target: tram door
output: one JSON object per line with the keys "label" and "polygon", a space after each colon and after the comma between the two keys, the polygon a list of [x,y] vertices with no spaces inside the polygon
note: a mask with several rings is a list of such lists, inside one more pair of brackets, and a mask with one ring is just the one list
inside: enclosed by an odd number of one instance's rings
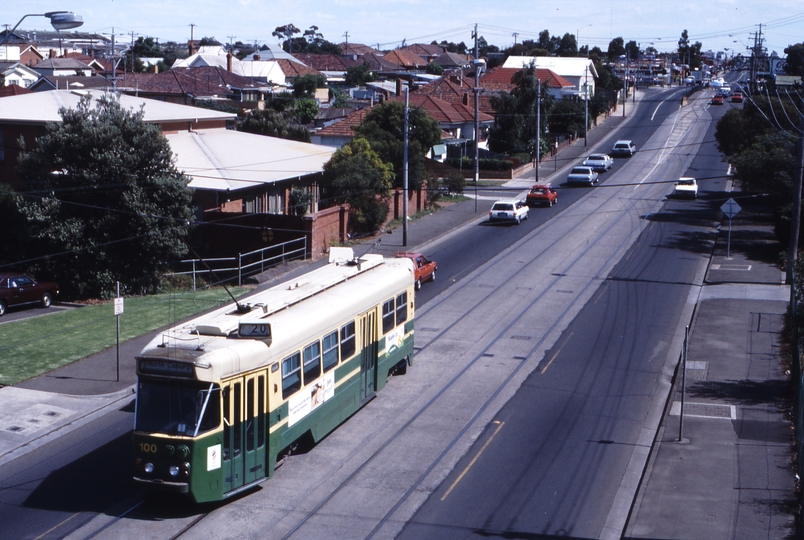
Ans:
{"label": "tram door", "polygon": [[242,434],[244,443],[243,447],[244,455],[244,483],[249,483],[265,476],[265,374],[246,376],[245,381],[243,427]]}
{"label": "tram door", "polygon": [[369,399],[374,395],[375,389],[375,375],[378,355],[376,310],[372,310],[360,316],[359,321],[361,332],[361,393],[360,397],[362,403]]}
{"label": "tram door", "polygon": [[224,493],[244,485],[244,479],[243,432],[245,425],[242,421],[243,405],[243,384],[241,379],[228,383],[223,389],[224,411],[224,424],[223,465],[224,479]]}

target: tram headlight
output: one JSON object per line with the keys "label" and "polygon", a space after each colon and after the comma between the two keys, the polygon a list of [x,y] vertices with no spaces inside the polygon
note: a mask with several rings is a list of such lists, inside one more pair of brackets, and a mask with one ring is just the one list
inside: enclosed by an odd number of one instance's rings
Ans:
{"label": "tram headlight", "polygon": [[189,474],[190,464],[186,462],[181,465],[181,469],[182,477],[185,478],[189,478]]}
{"label": "tram headlight", "polygon": [[153,472],[154,471],[154,467],[153,463],[147,462],[143,465],[143,471],[149,474]]}
{"label": "tram headlight", "polygon": [[175,477],[177,477],[179,473],[179,466],[175,465],[171,465],[169,468],[169,472],[170,476]]}

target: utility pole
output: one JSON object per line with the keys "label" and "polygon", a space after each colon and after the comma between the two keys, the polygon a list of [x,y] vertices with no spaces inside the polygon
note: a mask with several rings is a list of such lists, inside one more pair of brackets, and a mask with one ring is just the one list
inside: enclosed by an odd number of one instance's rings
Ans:
{"label": "utility pole", "polygon": [[345,47],[344,54],[348,54],[348,38],[349,34],[348,31],[345,31],[343,35],[343,36],[345,39]]}
{"label": "utility pole", "polygon": [[536,105],[537,109],[536,114],[536,137],[535,139],[536,143],[535,154],[536,158],[535,169],[535,180],[537,184],[539,181],[540,147],[541,106],[541,82],[534,67],[534,71],[537,81],[537,88]]}
{"label": "utility pole", "polygon": [[520,34],[517,32],[513,32],[512,35],[514,38],[514,46],[518,45],[517,44],[517,36]]}
{"label": "utility pole", "polygon": [[802,185],[804,178],[804,113],[800,113],[799,120],[799,135],[797,143],[797,169],[795,174],[793,200],[791,222],[791,231],[787,255],[786,268],[786,283],[794,287],[793,280],[795,265],[797,258],[797,248],[800,232]]}
{"label": "utility pole", "polygon": [[236,39],[236,36],[227,36],[230,40],[230,50],[233,50],[233,44],[232,42],[235,37]]}
{"label": "utility pole", "polygon": [[584,142],[584,148],[588,147],[588,101],[589,97],[588,86],[588,64],[585,68],[584,98],[585,102],[585,119]]}
{"label": "utility pole", "polygon": [[409,156],[409,92],[410,88],[408,87],[406,92],[406,96],[404,114],[404,135],[403,158],[403,214],[402,218],[403,238],[402,242],[403,246],[407,246],[408,228],[408,198],[409,176],[409,168],[408,166]]}
{"label": "utility pole", "polygon": [[475,41],[474,48],[475,83],[473,91],[474,95],[474,128],[475,134],[474,163],[475,213],[478,209],[478,194],[479,172],[479,81],[481,66],[479,57],[478,34],[477,25],[476,23],[473,35]]}

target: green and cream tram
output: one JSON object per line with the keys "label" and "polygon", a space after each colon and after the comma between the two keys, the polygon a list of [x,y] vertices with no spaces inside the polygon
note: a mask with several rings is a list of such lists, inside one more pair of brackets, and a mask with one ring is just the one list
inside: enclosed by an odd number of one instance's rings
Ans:
{"label": "green and cream tram", "polygon": [[189,495],[196,502],[221,500],[271,477],[278,461],[302,437],[318,441],[345,420],[383,388],[390,373],[412,363],[414,326],[414,270],[409,258],[385,259],[378,255],[366,255],[354,261],[348,248],[335,249],[343,257],[307,274],[249,297],[245,306],[233,304],[161,333],[137,357],[138,378],[134,435],[135,481],[153,487]]}

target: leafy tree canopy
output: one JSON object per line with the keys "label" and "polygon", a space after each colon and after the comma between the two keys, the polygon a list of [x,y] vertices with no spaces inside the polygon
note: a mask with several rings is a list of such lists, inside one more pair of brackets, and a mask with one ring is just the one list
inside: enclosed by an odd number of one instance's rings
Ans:
{"label": "leafy tree canopy", "polygon": [[[536,128],[538,85],[535,64],[531,63],[513,76],[512,81],[516,86],[510,93],[502,92],[497,96],[491,97],[491,104],[494,109],[498,113],[489,135],[489,146],[492,151],[506,154],[529,153],[534,159],[536,155],[535,141],[536,137]],[[546,84],[541,87],[541,134],[546,131],[548,114],[555,104]],[[539,149],[540,155],[544,150]]]}
{"label": "leafy tree canopy", "polygon": [[[374,107],[354,130],[357,136],[368,140],[373,150],[379,155],[383,162],[391,163],[396,176],[396,185],[403,185],[404,132],[404,104],[398,101],[389,101]],[[424,161],[426,153],[441,140],[441,129],[439,123],[423,109],[411,108],[409,112],[408,159],[408,181],[410,189],[419,189],[426,175]]]}
{"label": "leafy tree canopy", "polygon": [[315,93],[318,88],[326,88],[327,84],[326,76],[322,74],[306,74],[295,79],[293,83],[293,96],[299,98],[310,98],[315,96]]}
{"label": "leafy tree canopy", "polygon": [[329,162],[324,166],[325,174],[324,184],[322,188],[335,203],[348,203],[352,208],[352,214],[358,230],[369,232],[377,230],[387,218],[388,207],[385,201],[390,191],[394,176],[393,165],[384,162],[372,148],[370,143],[365,139],[359,137],[354,139],[335,152]]}
{"label": "leafy tree canopy", "polygon": [[787,55],[787,59],[785,67],[786,74],[804,76],[804,43],[799,43],[783,49]]}
{"label": "leafy tree canopy", "polygon": [[626,50],[624,45],[624,41],[622,37],[617,37],[610,41],[607,52],[608,59],[611,61],[615,61],[617,59],[622,55],[626,54]]}
{"label": "leafy tree canopy", "polygon": [[355,66],[348,67],[345,76],[345,83],[349,86],[361,86],[374,80],[374,75],[371,71],[370,65],[366,62]]}
{"label": "leafy tree canopy", "polygon": [[68,299],[113,294],[115,281],[120,281],[126,291],[155,290],[169,264],[186,253],[185,239],[193,217],[188,179],[175,166],[169,145],[157,126],[143,122],[143,111],[134,112],[123,109],[116,99],[101,96],[94,106],[90,97],[85,95],[75,109],[60,109],[62,122],[48,125],[46,134],[38,138],[36,149],[21,152],[18,172],[26,181],[27,190],[20,202],[21,210],[26,217],[31,244],[29,254],[50,254],[48,258],[38,260],[34,269],[57,280]]}
{"label": "leafy tree canopy", "polygon": [[556,55],[563,57],[573,57],[578,55],[578,48],[576,38],[573,34],[565,33],[561,39],[556,50]]}
{"label": "leafy tree canopy", "polygon": [[263,111],[257,109],[245,112],[238,117],[237,130],[245,132],[304,142],[310,142],[310,131],[298,118],[295,110],[289,109],[278,110],[267,106]]}

